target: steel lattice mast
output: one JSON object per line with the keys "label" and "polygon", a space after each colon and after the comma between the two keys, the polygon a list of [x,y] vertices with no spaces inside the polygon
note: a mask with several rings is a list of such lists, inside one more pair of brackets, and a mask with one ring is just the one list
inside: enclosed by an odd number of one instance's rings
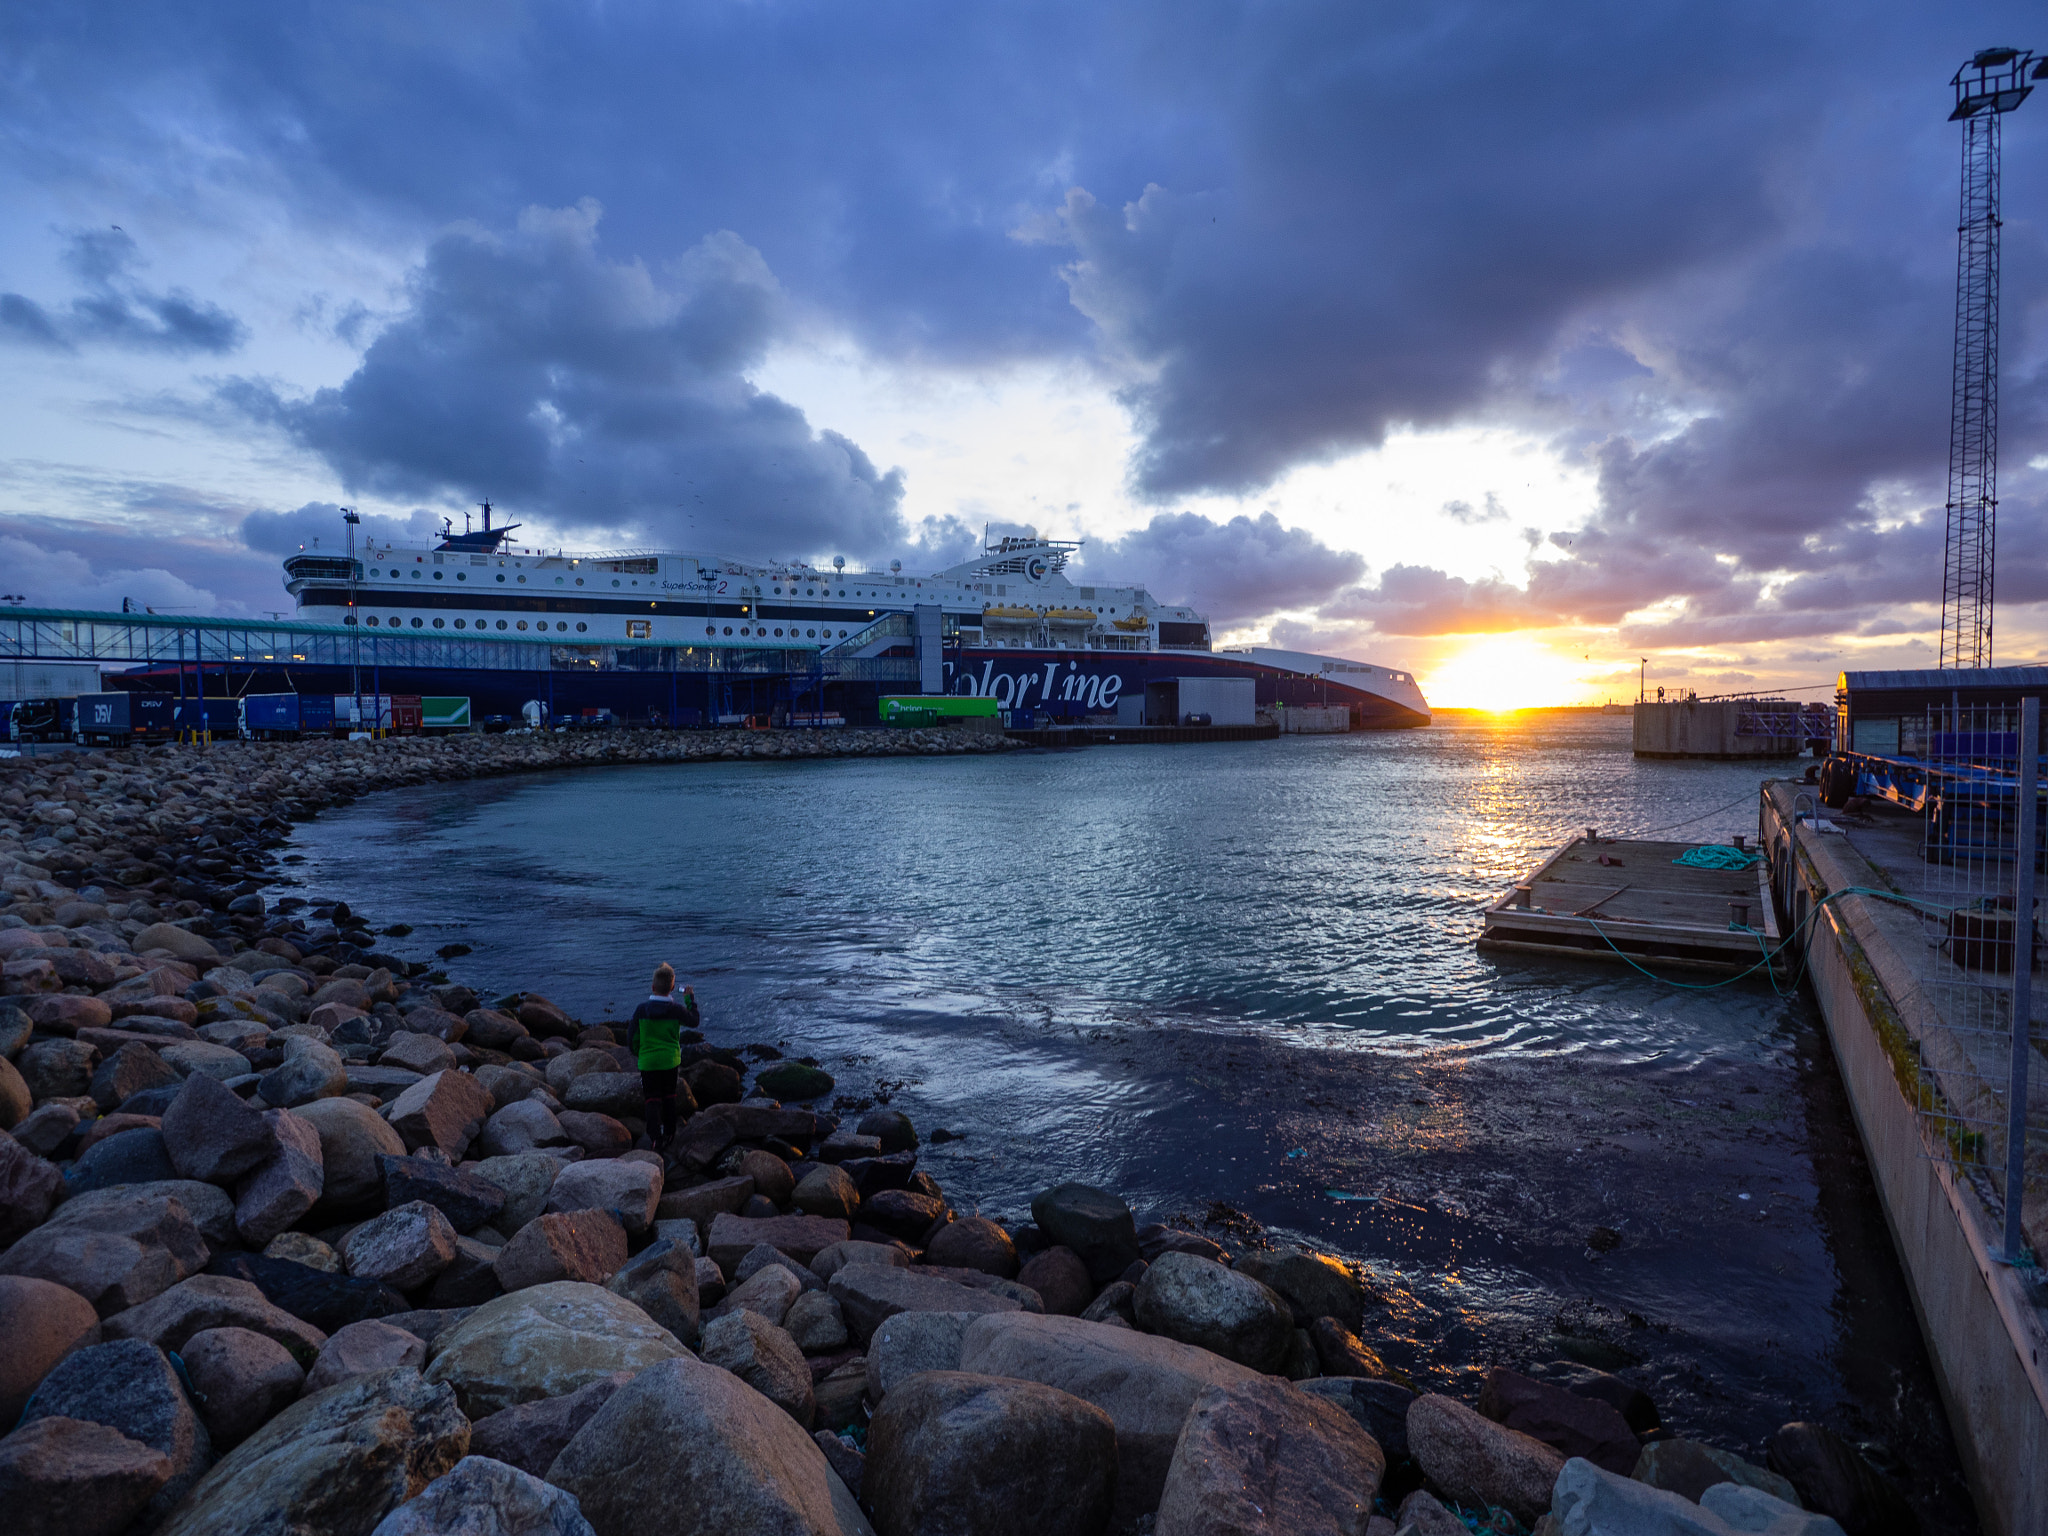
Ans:
{"label": "steel lattice mast", "polygon": [[2000,124],[2031,92],[2030,79],[2048,77],[2048,58],[2037,64],[2031,51],[1995,48],[1979,51],[1951,80],[1957,102],[1949,120],[1963,122],[1962,178],[1940,665],[1945,668],[1978,668],[1992,665],[1996,511],[2000,192]]}

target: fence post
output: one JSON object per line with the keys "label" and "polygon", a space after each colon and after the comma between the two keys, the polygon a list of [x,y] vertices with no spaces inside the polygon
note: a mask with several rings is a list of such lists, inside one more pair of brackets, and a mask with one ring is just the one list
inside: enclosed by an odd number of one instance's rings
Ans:
{"label": "fence post", "polygon": [[2040,752],[2040,700],[2038,696],[2023,699],[2017,773],[2018,806],[2014,886],[2015,912],[2004,1236],[2004,1257],[2007,1263],[2021,1263],[2026,1248],[2022,1225],[2031,1023],[2031,974],[2033,954],[2038,769]]}

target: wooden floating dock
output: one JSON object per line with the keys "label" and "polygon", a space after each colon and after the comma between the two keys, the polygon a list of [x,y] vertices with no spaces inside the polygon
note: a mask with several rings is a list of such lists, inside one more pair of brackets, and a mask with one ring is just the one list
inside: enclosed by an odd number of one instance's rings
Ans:
{"label": "wooden floating dock", "polygon": [[[1480,949],[1623,962],[1624,957],[1652,969],[1685,968],[1727,971],[1747,970],[1781,947],[1764,863],[1740,871],[1683,866],[1673,861],[1700,844],[1595,837],[1590,831],[1559,848],[1485,911]],[[1790,960],[1775,960],[1782,974]]]}

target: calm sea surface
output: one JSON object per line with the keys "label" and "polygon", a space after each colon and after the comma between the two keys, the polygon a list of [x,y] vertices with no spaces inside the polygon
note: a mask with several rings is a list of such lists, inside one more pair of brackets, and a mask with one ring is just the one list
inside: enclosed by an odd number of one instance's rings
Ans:
{"label": "calm sea surface", "polygon": [[[887,1097],[921,1125],[965,1133],[925,1159],[959,1208],[1013,1217],[1045,1183],[1076,1177],[1120,1190],[1146,1220],[1184,1214],[1229,1240],[1253,1227],[1344,1252],[1368,1264],[1386,1299],[1369,1329],[1402,1366],[1445,1385],[1483,1366],[1573,1357],[1627,1368],[1653,1388],[1675,1428],[1761,1459],[1763,1439],[1786,1418],[1820,1418],[1907,1465],[1933,1529],[1957,1529],[1954,1463],[1898,1275],[1814,1010],[1759,983],[1687,992],[1611,966],[1487,959],[1473,949],[1482,906],[1575,829],[1720,840],[1756,829],[1756,768],[1634,760],[1626,717],[1538,716],[1389,733],[1204,746],[1116,747],[1010,757],[717,764],[568,773],[377,795],[299,830],[293,876],[306,894],[343,896],[379,924],[413,924],[401,953],[470,944],[451,972],[483,989],[533,988],[588,1018],[628,1014],[663,958],[697,985],[711,1038],[816,1056],[851,1098]],[[1587,1243],[1595,1226],[1620,1234],[1612,1252]]]}

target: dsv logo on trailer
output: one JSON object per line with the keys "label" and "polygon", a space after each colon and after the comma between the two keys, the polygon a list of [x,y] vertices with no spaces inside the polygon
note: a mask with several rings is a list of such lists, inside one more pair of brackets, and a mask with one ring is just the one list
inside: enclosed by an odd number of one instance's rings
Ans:
{"label": "dsv logo on trailer", "polygon": [[1022,673],[994,673],[995,661],[984,662],[979,678],[970,668],[957,678],[958,686],[948,685],[947,692],[976,697],[993,697],[1003,709],[1022,708],[1029,704],[1070,703],[1090,712],[1113,710],[1125,680],[1117,673],[1082,673],[1074,661],[1063,663],[1055,660]]}

